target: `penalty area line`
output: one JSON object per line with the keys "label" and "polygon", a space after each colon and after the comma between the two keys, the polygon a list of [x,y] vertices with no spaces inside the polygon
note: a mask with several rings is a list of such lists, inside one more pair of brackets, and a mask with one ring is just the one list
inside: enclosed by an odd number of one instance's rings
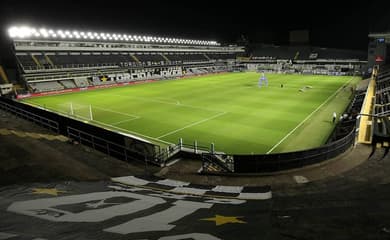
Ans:
{"label": "penalty area line", "polygon": [[130,119],[124,119],[126,120],[118,121],[110,124],[113,125],[117,125],[122,123],[127,122],[133,121],[138,119],[141,117],[134,117]]}
{"label": "penalty area line", "polygon": [[210,117],[193,123],[185,126],[181,128],[175,130],[162,135],[156,138],[159,139],[166,136],[173,134],[177,132],[185,129],[202,123],[218,117],[223,115],[227,113],[228,112],[223,112],[219,113]]}

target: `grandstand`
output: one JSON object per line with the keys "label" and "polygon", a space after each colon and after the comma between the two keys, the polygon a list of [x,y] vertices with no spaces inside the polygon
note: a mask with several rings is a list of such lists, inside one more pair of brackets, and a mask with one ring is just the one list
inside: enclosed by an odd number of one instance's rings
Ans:
{"label": "grandstand", "polygon": [[235,54],[244,52],[243,47],[228,47],[220,46],[216,41],[206,41],[121,34],[114,34],[90,32],[63,30],[39,29],[24,27],[10,27],[9,32],[10,36],[15,38],[13,44],[16,60],[20,68],[21,75],[30,90],[37,93],[42,92],[119,83],[126,83],[151,79],[171,78],[180,77],[190,74],[196,74],[226,71],[235,60]]}

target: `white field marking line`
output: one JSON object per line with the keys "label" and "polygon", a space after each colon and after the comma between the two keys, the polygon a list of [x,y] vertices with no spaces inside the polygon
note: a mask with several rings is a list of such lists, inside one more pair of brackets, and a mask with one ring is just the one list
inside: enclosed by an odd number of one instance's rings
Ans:
{"label": "white field marking line", "polygon": [[[99,109],[105,111],[114,113],[130,117],[135,118],[139,118],[141,117],[133,114],[129,114],[120,112],[105,108],[103,108],[91,105],[93,109],[94,108]],[[75,103],[73,104],[73,108],[77,110],[84,109],[89,107],[89,105],[86,105]],[[67,103],[66,107],[70,107],[70,103],[71,102]],[[65,104],[57,104],[60,106],[65,106]]]}
{"label": "white field marking line", "polygon": [[325,104],[337,94],[343,87],[347,85],[351,82],[354,77],[352,77],[348,82],[343,85],[335,92],[330,96],[320,105],[311,113],[302,121],[293,129],[284,137],[277,143],[267,152],[265,153],[268,154],[270,153],[277,147],[286,139],[297,129],[305,122],[316,112]]}
{"label": "white field marking line", "polygon": [[166,99],[169,100],[173,100],[173,102],[176,102],[171,104],[174,104],[179,105],[180,103],[180,101],[174,98],[167,98],[161,97],[163,98],[158,97],[154,99],[164,99],[162,100]]}
{"label": "white field marking line", "polygon": [[223,115],[227,113],[228,112],[223,112],[219,113],[210,117],[204,119],[193,123],[185,126],[181,128],[175,130],[162,135],[156,138],[159,139],[161,138],[172,134],[187,128],[197,125],[210,120],[218,117]]}
{"label": "white field marking line", "polygon": [[179,104],[171,102],[164,101],[158,100],[152,98],[148,98],[140,97],[130,96],[115,94],[105,94],[108,95],[122,97],[134,99],[138,99],[142,101],[151,102],[155,102],[165,104],[172,105],[180,107],[186,107],[196,109],[200,109],[206,111],[218,112],[221,113],[221,111],[219,110],[211,109],[195,106],[184,104],[179,103]]}
{"label": "white field marking line", "polygon": [[[110,127],[111,128],[117,129],[121,131],[127,132],[128,133],[133,134],[137,136],[141,136],[147,138],[152,139],[156,141],[162,142],[169,145],[174,144],[174,143],[162,140],[149,136],[141,134],[137,132],[132,131],[122,128],[118,127],[108,124],[94,120],[93,121],[98,123],[99,124]],[[89,121],[90,121],[90,119],[80,116],[76,116]]]}
{"label": "white field marking line", "polygon": [[112,123],[111,124],[111,125],[115,125],[120,124],[126,122],[132,121],[141,118],[139,117],[133,117],[133,118],[120,121]]}
{"label": "white field marking line", "polygon": [[[92,121],[95,122],[101,125],[116,129],[124,132],[130,134],[134,134],[135,136],[136,137],[141,136],[150,139],[152,139],[158,142],[162,142],[162,143],[171,145],[172,144],[176,144],[171,142],[170,142],[159,139],[149,136],[138,133],[139,132],[130,131],[126,129],[118,127],[108,124],[94,120]],[[46,108],[54,112],[59,112],[66,115],[67,116],[69,116],[69,114],[64,111],[56,109],[57,110],[55,110],[48,108]],[[90,121],[91,121],[90,119],[82,116],[76,115],[71,115],[77,118],[83,119],[89,122]],[[36,105],[34,106],[38,106],[40,105]]]}
{"label": "white field marking line", "polygon": [[109,109],[99,107],[91,105],[93,110],[93,108],[94,108],[109,112],[110,112],[122,115],[131,117],[135,118],[139,118],[141,117],[136,115],[124,113]]}

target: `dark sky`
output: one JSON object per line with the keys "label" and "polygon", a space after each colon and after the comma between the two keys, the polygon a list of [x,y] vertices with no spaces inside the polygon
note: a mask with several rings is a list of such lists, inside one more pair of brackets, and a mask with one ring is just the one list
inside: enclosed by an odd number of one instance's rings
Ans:
{"label": "dark sky", "polygon": [[31,26],[83,30],[125,33],[132,34],[145,34],[208,40],[216,40],[223,43],[234,43],[242,34],[251,42],[261,42],[281,44],[288,44],[288,30],[306,29],[310,31],[311,44],[315,46],[349,48],[367,50],[367,35],[369,31],[381,31],[390,30],[390,7],[384,7],[385,2],[362,1],[354,1],[348,4],[341,1],[311,1],[311,3],[296,0],[284,1],[271,0],[265,1],[254,0],[250,1],[245,0],[227,1],[220,2],[200,0],[196,1],[178,1],[174,2],[164,1],[156,2],[148,0],[138,0],[116,1],[112,0],[80,1],[61,0],[45,1],[0,1],[0,11],[1,27],[3,31],[2,42],[6,40],[4,36],[9,24],[27,24]]}

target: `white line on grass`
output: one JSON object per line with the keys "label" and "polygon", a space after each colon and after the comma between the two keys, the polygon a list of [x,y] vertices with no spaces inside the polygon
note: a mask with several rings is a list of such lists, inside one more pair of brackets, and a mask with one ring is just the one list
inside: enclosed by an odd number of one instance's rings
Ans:
{"label": "white line on grass", "polygon": [[135,118],[139,118],[141,117],[136,115],[124,113],[116,111],[109,109],[99,107],[95,106],[92,106],[92,108],[94,108],[109,112],[120,114],[122,115],[131,117]]}
{"label": "white line on grass", "polygon": [[120,124],[122,123],[131,121],[139,119],[141,117],[133,117],[133,118],[120,121],[112,123],[111,124],[111,125],[115,125]]}
{"label": "white line on grass", "polygon": [[[116,111],[106,108],[99,107],[92,105],[91,105],[93,109],[100,109],[100,110],[114,113],[130,117],[135,118],[139,118],[141,117],[133,114],[124,113]],[[73,104],[76,109],[84,108],[88,108],[89,106],[90,105],[85,105],[77,103],[75,103]],[[59,104],[58,105],[62,106],[65,104]],[[70,106],[71,102],[70,102],[66,104],[69,104]]]}
{"label": "white line on grass", "polygon": [[[152,137],[138,133],[139,132],[130,131],[126,129],[118,127],[108,124],[94,120],[92,121],[95,122],[101,125],[108,126],[108,127],[123,131],[128,134],[132,134],[136,135],[134,137],[142,136],[143,137],[155,140],[156,141],[161,142],[167,144],[174,144],[174,143],[166,141]],[[81,116],[77,116],[75,117],[79,117],[88,121],[90,121],[90,119]]]}
{"label": "white line on grass", "polygon": [[164,104],[173,105],[179,107],[185,107],[189,108],[198,109],[206,111],[218,112],[222,112],[220,110],[204,108],[202,107],[195,106],[179,103],[181,102],[176,102],[176,103],[165,101],[157,100],[152,98],[148,98],[140,97],[130,96],[115,94],[105,94],[115,96],[128,98],[133,99],[138,99],[142,101],[151,102],[161,103]]}
{"label": "white line on grass", "polygon": [[345,86],[349,84],[349,82],[351,82],[354,77],[352,77],[348,82],[344,84],[335,92],[330,96],[320,105],[311,113],[301,122],[284,137],[277,143],[267,152],[265,153],[268,154],[270,153],[277,147],[286,139],[297,129],[304,123],[316,112],[325,104],[331,99]]}
{"label": "white line on grass", "polygon": [[[129,135],[133,134],[135,138],[141,138],[138,136],[141,136],[147,138],[142,140],[149,142],[147,139],[152,139],[158,142],[159,142],[170,145],[175,143],[170,142],[159,139],[149,136],[141,134],[137,132],[132,131],[122,128],[118,127],[108,124],[94,120],[92,120],[92,122],[94,122],[100,125],[107,126],[114,129],[122,131],[123,134],[129,134]],[[61,111],[63,110],[45,108],[54,112],[61,113],[68,117],[69,115],[70,114],[65,111]],[[83,119],[89,122],[91,121],[90,119],[82,116],[76,115],[72,115],[73,117]],[[33,105],[38,106],[40,105],[30,104]]]}
{"label": "white line on grass", "polygon": [[174,98],[170,98],[160,97],[153,97],[156,99],[164,99],[162,100],[166,99],[169,100],[173,100],[172,103],[173,104],[179,105],[180,103],[180,101]]}
{"label": "white line on grass", "polygon": [[228,112],[223,112],[219,113],[210,117],[193,123],[183,127],[167,133],[162,135],[156,138],[159,139],[161,138],[172,134],[187,128],[197,125],[210,120],[218,117],[223,115],[227,113]]}

